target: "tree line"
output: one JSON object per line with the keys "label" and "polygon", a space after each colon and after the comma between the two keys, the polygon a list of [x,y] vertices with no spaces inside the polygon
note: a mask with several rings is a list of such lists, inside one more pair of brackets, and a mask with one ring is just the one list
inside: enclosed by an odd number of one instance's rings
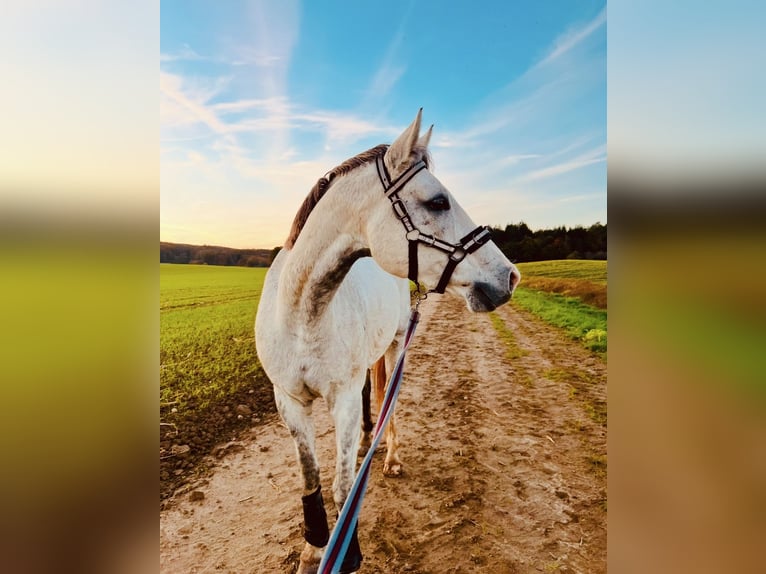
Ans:
{"label": "tree line", "polygon": [[194,264],[209,265],[257,267],[268,267],[271,263],[276,250],[262,249],[239,249],[217,246],[203,245],[179,244],[167,242],[160,242],[160,263],[167,263]]}
{"label": "tree line", "polygon": [[[570,228],[564,226],[533,231],[522,221],[517,224],[508,224],[503,228],[495,227],[491,229],[493,240],[508,258],[514,262],[525,262],[558,259],[607,259],[607,226],[597,223],[586,228],[581,226]],[[268,267],[281,248],[265,249],[237,249],[217,246],[181,244],[160,242],[160,262],[165,263],[203,264],[212,265],[258,267]]]}
{"label": "tree line", "polygon": [[492,239],[509,259],[515,262],[524,262],[563,259],[607,259],[607,226],[600,223],[596,223],[586,228],[581,226],[570,228],[564,226],[533,231],[523,222],[507,225],[503,228],[491,228]]}

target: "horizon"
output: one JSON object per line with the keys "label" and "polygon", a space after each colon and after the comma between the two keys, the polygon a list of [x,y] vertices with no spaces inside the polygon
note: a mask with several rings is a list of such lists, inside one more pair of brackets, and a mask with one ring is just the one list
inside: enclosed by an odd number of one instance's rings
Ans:
{"label": "horizon", "polygon": [[[436,174],[476,222],[498,227],[525,221],[530,229],[606,225],[606,2],[589,0],[551,8],[544,5],[515,6],[497,2],[488,10],[426,2],[393,2],[387,13],[398,17],[382,27],[374,6],[340,3],[324,6],[249,1],[210,5],[170,1],[161,3],[161,165],[160,238],[166,242],[228,246],[239,249],[269,249],[283,244],[297,209],[317,179],[346,159],[381,142],[391,143],[423,106],[423,126],[435,124],[431,147]],[[347,11],[353,8],[355,24],[348,28]],[[481,41],[469,33],[465,30],[480,30]]]}
{"label": "horizon", "polygon": [[[278,248],[280,249],[284,247],[283,243],[269,247],[253,247],[249,246],[241,247],[235,247],[228,245],[224,245],[208,243],[195,243],[171,241],[160,239],[160,244],[165,243],[177,245],[187,245],[195,247],[211,247],[227,249],[244,250],[256,250],[271,251]],[[527,225],[528,228],[534,233],[553,230],[558,228],[563,227],[568,231],[580,227],[586,229],[596,225],[600,225],[607,227],[607,222],[603,222],[597,221],[587,225],[561,226],[538,228],[533,228]],[[491,228],[504,229],[508,226],[527,224],[523,221],[512,222],[501,225],[490,225]]]}

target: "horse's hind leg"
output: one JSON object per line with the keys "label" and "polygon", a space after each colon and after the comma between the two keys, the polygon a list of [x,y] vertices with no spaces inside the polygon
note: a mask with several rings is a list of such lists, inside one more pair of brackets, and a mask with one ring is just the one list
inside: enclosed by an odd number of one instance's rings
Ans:
{"label": "horse's hind leg", "polygon": [[298,574],[316,574],[322,556],[322,550],[326,545],[329,538],[329,531],[320,482],[319,465],[315,449],[315,431],[311,416],[312,404],[299,401],[275,387],[275,400],[278,411],[289,430],[294,441],[304,484],[302,497],[304,521],[304,537],[306,544],[301,554]]}
{"label": "horse's hind leg", "polygon": [[[375,363],[372,370],[375,383],[377,409],[379,414],[382,405],[389,376],[392,372],[398,356],[401,344],[397,338],[392,344],[383,357]],[[383,468],[383,475],[391,477],[401,476],[403,470],[401,461],[398,454],[399,443],[396,425],[395,404],[385,432],[387,450]]]}
{"label": "horse's hind leg", "polygon": [[372,433],[374,426],[371,416],[371,382],[370,371],[367,369],[365,383],[362,392],[362,432],[359,453],[362,456],[366,454],[371,444],[372,438]]}

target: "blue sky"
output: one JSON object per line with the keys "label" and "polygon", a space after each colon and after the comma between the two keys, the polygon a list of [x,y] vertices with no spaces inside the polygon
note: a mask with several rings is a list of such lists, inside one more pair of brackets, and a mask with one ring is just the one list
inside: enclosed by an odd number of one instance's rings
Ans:
{"label": "blue sky", "polygon": [[425,125],[435,124],[431,147],[436,174],[478,223],[496,225],[524,221],[532,228],[606,223],[606,2],[561,0],[557,2],[370,2],[274,2],[262,1],[198,2],[162,0],[161,7],[161,240],[168,241],[268,248],[282,244],[294,214],[316,179],[345,159],[378,143],[391,142],[423,106]]}

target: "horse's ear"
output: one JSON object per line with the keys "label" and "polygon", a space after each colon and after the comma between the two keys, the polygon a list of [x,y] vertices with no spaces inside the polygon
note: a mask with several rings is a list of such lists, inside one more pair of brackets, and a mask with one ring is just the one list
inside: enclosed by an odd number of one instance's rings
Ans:
{"label": "horse's ear", "polygon": [[418,147],[425,151],[428,147],[430,140],[433,128],[433,123],[429,128],[426,133],[421,136],[417,143],[417,147]]}
{"label": "horse's ear", "polygon": [[386,154],[386,159],[392,169],[391,177],[395,177],[411,163],[413,154],[418,140],[421,122],[422,108],[418,112],[416,117],[410,125],[396,140],[390,147]]}

